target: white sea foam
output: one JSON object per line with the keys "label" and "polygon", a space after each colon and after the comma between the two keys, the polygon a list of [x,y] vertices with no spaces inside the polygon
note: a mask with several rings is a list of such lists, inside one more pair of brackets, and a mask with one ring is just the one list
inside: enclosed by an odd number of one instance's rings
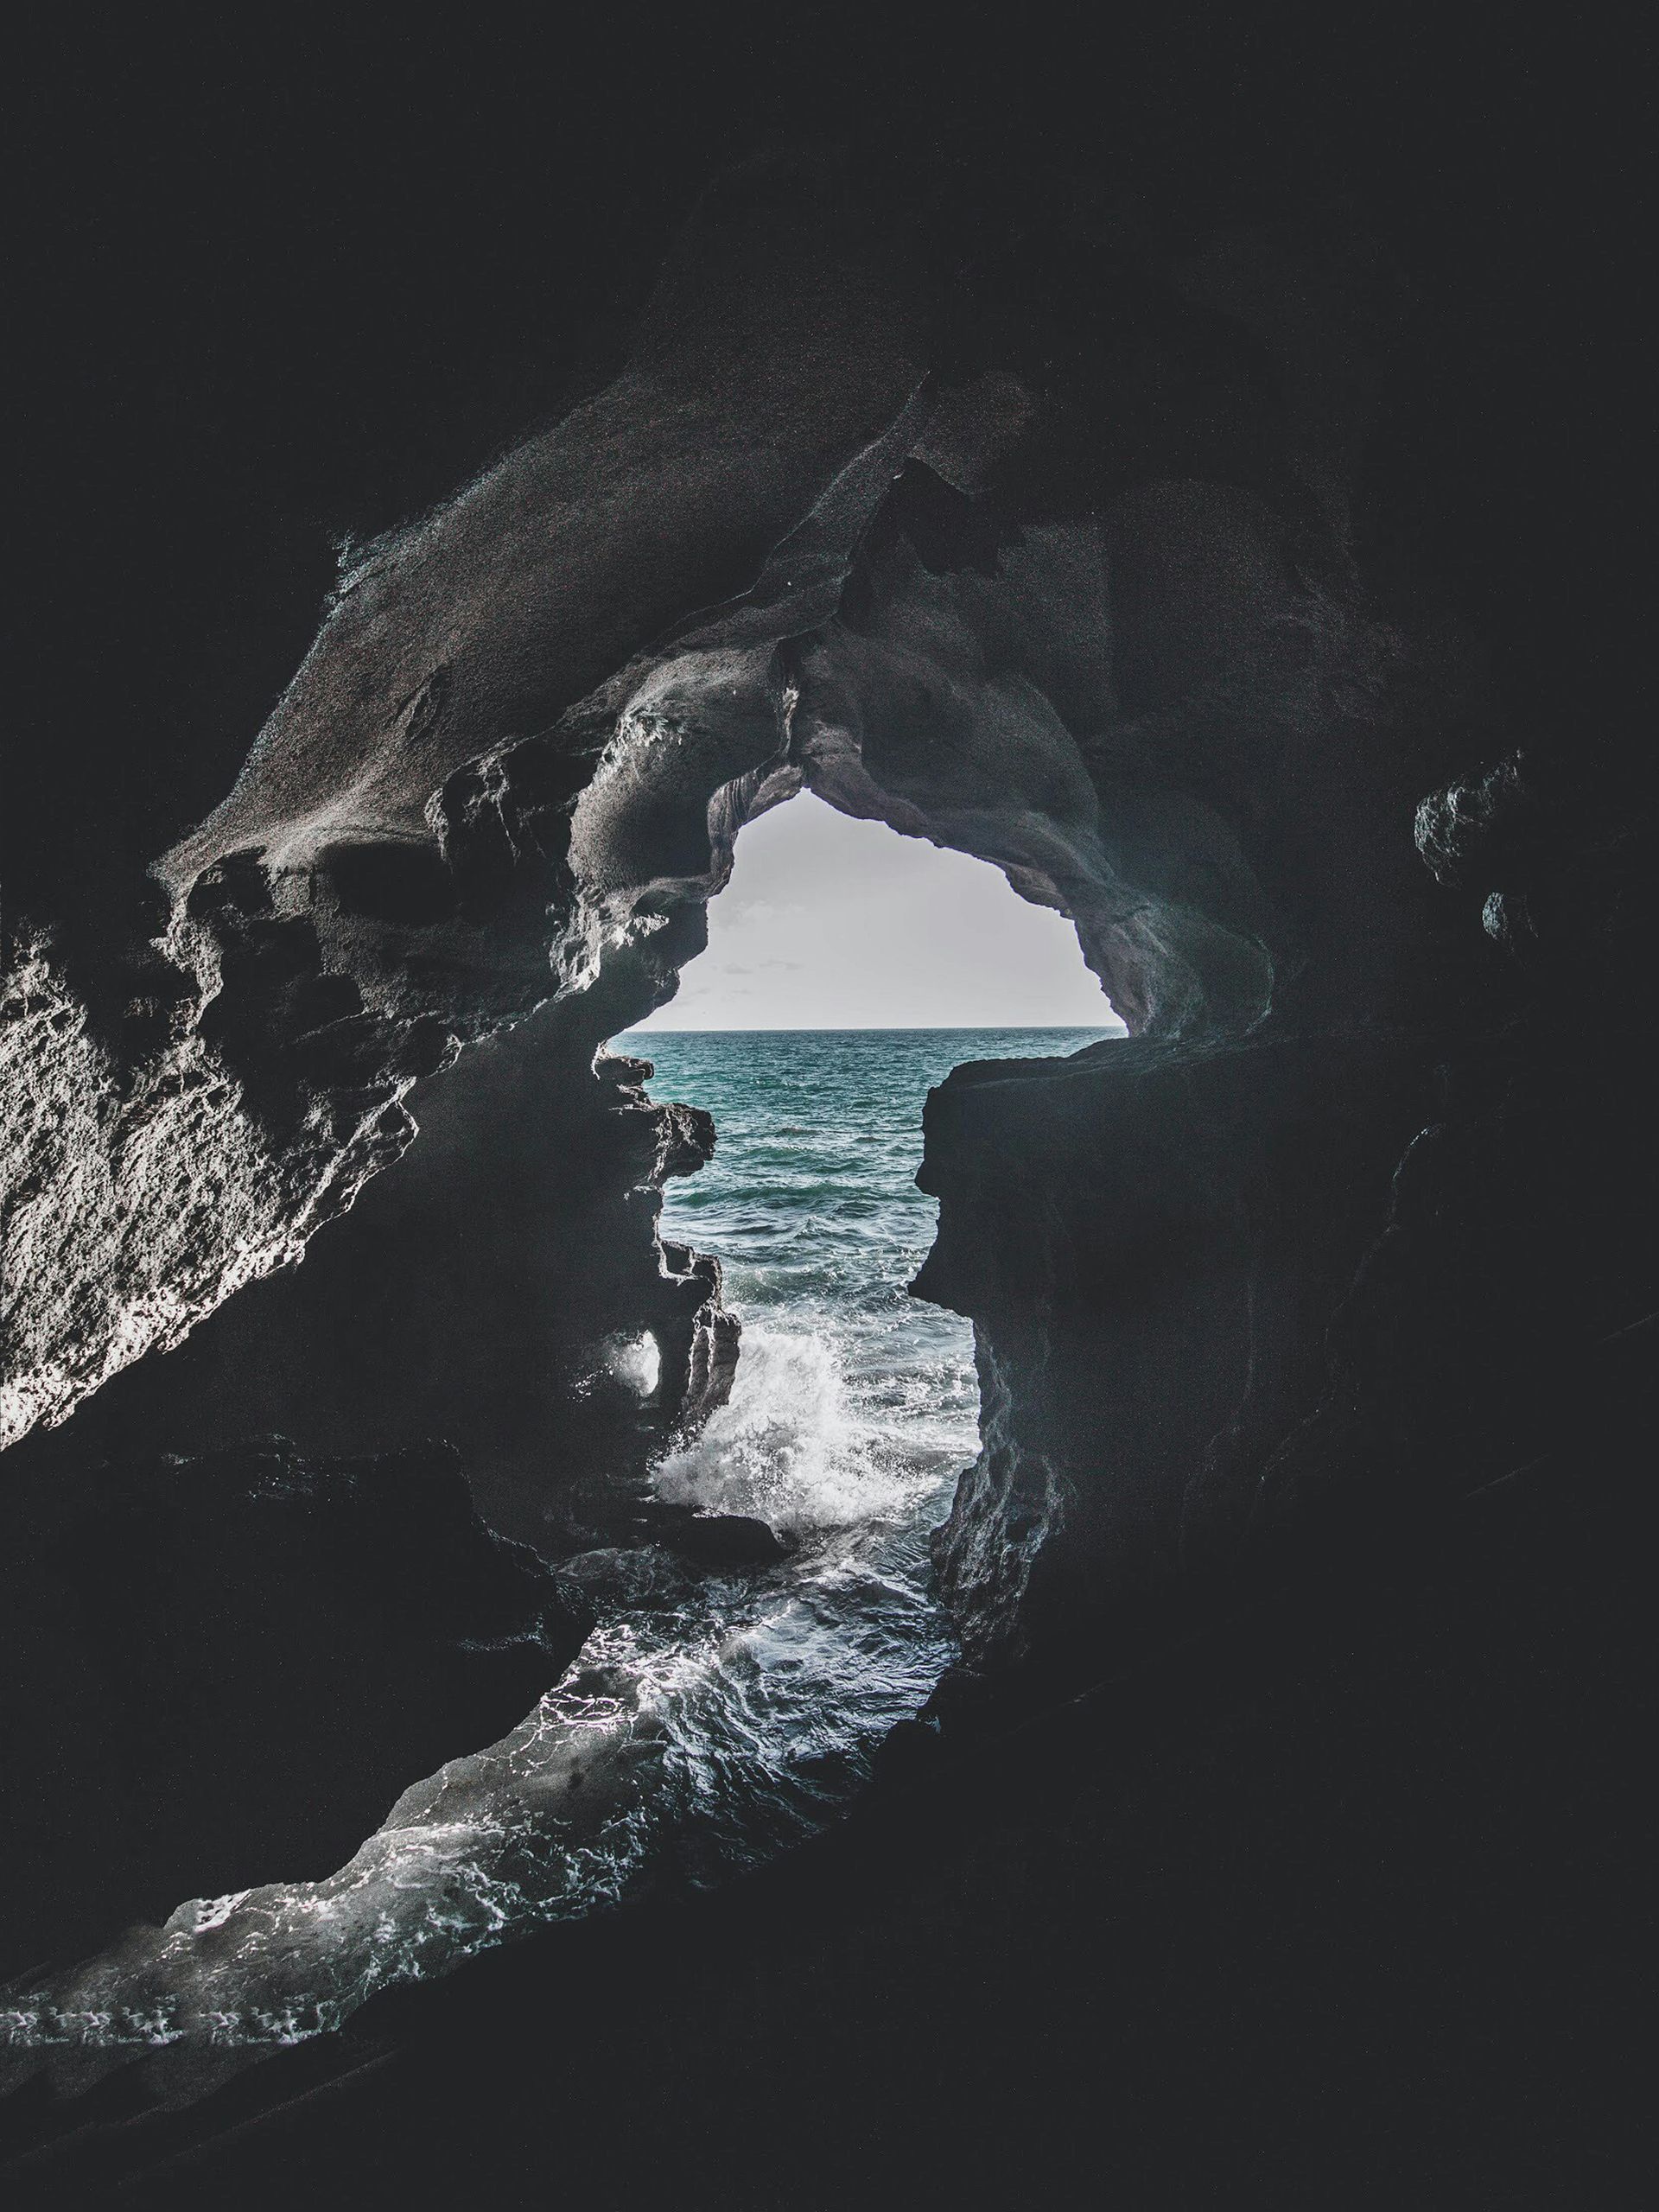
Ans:
{"label": "white sea foam", "polygon": [[655,1336],[648,1330],[635,1335],[619,1334],[606,1341],[606,1363],[611,1374],[643,1401],[658,1389],[661,1369],[661,1349]]}
{"label": "white sea foam", "polygon": [[851,1527],[901,1510],[915,1487],[876,1461],[874,1429],[852,1409],[836,1341],[830,1334],[810,1335],[751,1324],[746,1328],[736,1382],[730,1402],[714,1414],[696,1441],[664,1459],[656,1473],[657,1489],[665,1499],[709,1511],[763,1518],[782,1535]]}

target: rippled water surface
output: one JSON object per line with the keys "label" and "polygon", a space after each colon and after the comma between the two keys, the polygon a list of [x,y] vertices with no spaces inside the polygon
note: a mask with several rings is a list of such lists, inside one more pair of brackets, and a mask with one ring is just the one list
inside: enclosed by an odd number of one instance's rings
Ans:
{"label": "rippled water surface", "polygon": [[706,1883],[763,1859],[832,1819],[861,1784],[880,1738],[924,1701],[953,1652],[949,1629],[931,1593],[926,1539],[976,1446],[976,1397],[968,1325],[906,1295],[931,1238],[936,1209],[914,1186],[925,1093],[962,1060],[1069,1053],[1106,1032],[1054,1030],[632,1033],[617,1047],[655,1060],[652,1095],[708,1107],[720,1132],[714,1164],[668,1190],[664,1232],[721,1256],[745,1337],[734,1394],[693,1446],[665,1456],[654,1478],[665,1499],[760,1517],[798,1546],[786,1563],[756,1575],[702,1575],[659,1550],[588,1553],[569,1568],[592,1593],[601,1623],[571,1670],[512,1734],[411,1787],[345,1868],[321,1882],[279,1885],[181,1906],[162,1929],[138,1929],[98,1958],[0,2001],[0,2025],[24,2071],[45,2063],[69,2087],[145,2050],[170,2048],[173,2074],[204,2086],[260,2050],[334,2028],[378,1986],[431,1975],[539,1923],[622,1903],[647,1886]]}

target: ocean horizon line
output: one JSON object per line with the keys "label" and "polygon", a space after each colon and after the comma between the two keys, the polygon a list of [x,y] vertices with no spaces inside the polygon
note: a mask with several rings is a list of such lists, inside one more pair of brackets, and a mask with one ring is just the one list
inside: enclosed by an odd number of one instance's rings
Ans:
{"label": "ocean horizon line", "polygon": [[761,1025],[747,1027],[728,1025],[696,1028],[675,1027],[653,1030],[642,1024],[612,1033],[615,1036],[810,1035],[984,1033],[1043,1033],[1068,1031],[1128,1035],[1123,1023],[1011,1022],[963,1024]]}

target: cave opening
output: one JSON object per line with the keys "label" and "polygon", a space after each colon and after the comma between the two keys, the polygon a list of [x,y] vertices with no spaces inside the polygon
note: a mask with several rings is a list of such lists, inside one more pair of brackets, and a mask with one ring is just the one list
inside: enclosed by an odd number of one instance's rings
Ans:
{"label": "cave opening", "polygon": [[[717,1138],[702,1171],[666,1186],[662,1230],[672,1242],[715,1256],[743,1337],[730,1399],[655,1470],[659,1495],[702,1517],[758,1521],[786,1543],[815,1530],[925,1516],[977,1445],[978,1397],[969,1325],[909,1291],[934,1235],[935,1206],[917,1187],[926,1093],[964,1060],[1052,1058],[1122,1032],[1065,916],[1020,898],[995,867],[833,808],[808,791],[757,817],[737,837],[729,880],[709,907],[707,950],[687,964],[676,996],[613,1045],[650,1063],[652,1091],[709,1113]],[[658,1370],[646,1344],[620,1354],[642,1391]]]}
{"label": "cave opening", "polygon": [[[997,868],[804,796],[761,812],[740,832],[731,877],[710,904],[709,950],[690,962],[680,994],[611,1044],[611,1056],[650,1059],[649,1095],[711,1113],[717,1137],[711,1160],[666,1184],[660,1226],[665,1248],[717,1260],[742,1339],[729,1395],[700,1421],[664,1433],[665,1348],[649,1330],[605,1339],[609,1383],[632,1396],[658,1439],[632,1541],[617,1526],[571,1532],[552,1548],[561,1583],[594,1624],[575,1659],[511,1732],[408,1785],[375,1831],[333,1872],[187,1900],[164,1921],[62,1972],[29,1998],[29,2017],[78,2083],[162,2039],[176,2094],[202,2094],[258,2053],[334,2031],[380,1987],[431,1977],[530,1930],[650,1894],[717,1885],[831,1823],[860,1794],[894,1729],[913,1725],[961,1649],[931,1566],[931,1539],[979,1444],[980,1386],[970,1324],[909,1290],[934,1238],[935,1203],[917,1186],[925,1095],[966,1060],[1051,1058],[1122,1032],[1065,916],[1018,897]],[[425,1103],[428,1161],[447,1167],[442,1078]],[[460,1078],[501,1084],[518,1065],[494,1046]],[[109,2015],[119,2033],[88,2051],[84,2024]],[[544,1068],[532,1028],[526,1066]]]}
{"label": "cave opening", "polygon": [[[0,1583],[0,1933],[1,2159],[31,2202],[595,2197],[724,2204],[1122,2196],[1129,2204],[1653,2202],[1646,2100],[1630,2094],[1649,1871],[1638,1788],[1651,1669],[1652,1099],[1628,1039],[1652,957],[1650,747],[1597,694],[1627,639],[1629,163],[1591,24],[1537,46],[1441,10],[1421,29],[1127,16],[1103,70],[1069,29],[993,22],[982,99],[960,35],[868,37],[801,9],[737,42],[622,18],[622,67],[447,34],[426,100],[410,41],[261,48],[250,104],[217,38],[209,73],[100,38],[18,86],[42,137],[23,213],[27,592],[0,928],[0,1417],[9,1528]],[[1033,927],[1089,999],[962,1000]],[[885,903],[869,870],[789,846],[810,823],[932,886]],[[817,1832],[760,1884],[726,1878]],[[1135,1041],[1119,1043],[1069,929]]]}
{"label": "cave opening", "polygon": [[[780,1724],[765,1758],[790,1767],[839,1730],[848,1739],[828,1765],[861,1770],[881,1729],[914,1712],[955,1655],[955,1637],[938,1597],[930,1541],[980,1443],[981,1389],[972,1325],[912,1288],[935,1238],[937,1205],[918,1185],[926,1096],[964,1062],[1052,1059],[1125,1033],[1064,914],[1020,898],[996,867],[831,807],[808,792],[756,817],[737,836],[729,880],[708,908],[708,950],[688,963],[676,996],[612,1045],[649,1065],[650,1093],[709,1113],[716,1135],[708,1164],[665,1186],[661,1231],[672,1249],[693,1249],[718,1261],[725,1304],[742,1332],[728,1397],[659,1456],[651,1474],[658,1504],[707,1560],[773,1562],[790,1600],[754,1653],[749,1694]],[[642,1390],[657,1370],[632,1347],[625,1354]],[[731,1601],[716,1586],[710,1598],[717,1618]]]}

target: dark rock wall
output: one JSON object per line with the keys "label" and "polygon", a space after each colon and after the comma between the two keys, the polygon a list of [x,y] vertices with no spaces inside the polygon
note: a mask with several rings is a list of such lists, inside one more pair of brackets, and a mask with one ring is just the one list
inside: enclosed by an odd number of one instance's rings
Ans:
{"label": "dark rock wall", "polygon": [[14,1474],[15,1538],[0,1568],[0,1790],[7,1841],[7,1878],[0,1901],[0,1975],[80,1955],[137,1919],[158,1923],[184,1901],[276,1879],[320,1878],[343,1864],[413,1778],[512,1727],[572,1660],[591,1624],[583,1599],[534,1554],[483,1525],[454,1451],[438,1445],[349,1459],[318,1459],[269,1437],[213,1454],[100,1465],[83,1459]]}
{"label": "dark rock wall", "polygon": [[[1592,634],[1556,519],[1505,487],[1570,475],[1570,456],[1522,449],[1534,269],[1489,207],[1440,237],[1414,200],[1174,194],[1171,211],[1053,172],[1004,209],[966,162],[791,152],[725,175],[688,222],[616,375],[415,522],[352,554],[309,652],[222,803],[160,859],[94,965],[17,926],[7,955],[4,1438],[88,1408],[106,1443],[216,1442],[252,1413],[328,1449],[438,1430],[462,1439],[492,1515],[555,1541],[601,1521],[592,1471],[626,1478],[661,1416],[695,1415],[729,1378],[732,1342],[706,1265],[653,1243],[654,1185],[702,1142],[589,1072],[594,1048],[671,993],[747,819],[800,789],[998,864],[1024,895],[1064,911],[1136,1038],[1071,1066],[958,1076],[930,1109],[926,1181],[942,1199],[941,1239],[919,1287],[975,1318],[986,1391],[986,1446],[941,1540],[944,1578],[976,1659],[1074,1656],[1186,1606],[1334,1514],[1386,1512],[1504,1471],[1541,1426],[1568,1420],[1582,1356],[1652,1302],[1647,1106],[1621,1036],[1651,976],[1649,764],[1546,665],[1543,614]],[[649,1324],[664,1344],[660,1404],[631,1408],[592,1380],[594,1344]]]}
{"label": "dark rock wall", "polygon": [[[741,820],[806,782],[836,804],[992,860],[1027,896],[1064,908],[1131,1027],[1166,1034],[1242,1031],[1298,994],[1313,1013],[1396,1016],[1404,949],[1432,931],[1432,886],[1396,832],[1424,791],[1451,775],[1487,708],[1469,645],[1446,620],[1384,620],[1353,557],[1352,482],[1401,288],[1334,280],[1370,243],[1351,219],[1217,231],[1185,254],[1150,247],[1124,220],[1072,208],[1051,243],[1069,266],[1034,289],[993,257],[950,282],[977,219],[925,165],[871,172],[849,158],[790,156],[722,179],[689,222],[617,379],[344,571],[315,643],[221,806],[161,861],[153,910],[86,1005],[46,954],[22,942],[12,1078],[22,1102],[59,1099],[21,1174],[9,1271],[76,1287],[16,1298],[6,1419],[19,1434],[296,1254],[409,1143],[404,1094],[474,1039],[611,976],[615,1025],[655,1003],[702,941],[701,905],[722,882]],[[212,1208],[180,1208],[211,1144]],[[92,1099],[94,1126],[66,1147],[51,1132]]]}
{"label": "dark rock wall", "polygon": [[[1433,1346],[1408,1342],[1437,1300],[1491,1316],[1528,1277],[1491,1245],[1452,1296],[1417,1212],[1514,1206],[1571,1119],[1564,1093],[1528,1108],[1523,1039],[1586,964],[1624,975],[1643,819],[1640,788],[1569,772],[1515,704],[1459,594],[1401,573],[1402,495],[1377,468],[1408,435],[1425,345],[1412,241],[1350,207],[1160,239],[1097,207],[1055,211],[1053,282],[1021,281],[994,254],[953,264],[964,218],[924,168],[876,175],[843,159],[789,156],[723,179],[688,225],[618,379],[346,570],[315,645],[221,807],[162,860],[150,924],[84,1010],[48,952],[24,948],[12,997],[16,1178],[9,1214],[10,1426],[48,1419],[298,1252],[409,1146],[415,1084],[431,1131],[405,1173],[178,1364],[130,1393],[149,1441],[302,1391],[319,1443],[366,1445],[383,1421],[461,1434],[492,1508],[526,1530],[555,1509],[527,1468],[598,1448],[601,1399],[572,1394],[598,1329],[663,1322],[668,1392],[700,1397],[729,1363],[697,1286],[664,1284],[642,1235],[593,1239],[617,1207],[652,1210],[628,1113],[596,1104],[590,1049],[672,991],[744,820],[798,789],[994,861],[1023,894],[1065,911],[1141,1046],[1071,1076],[959,1081],[933,1118],[927,1173],[946,1219],[925,1285],[980,1323],[996,1440],[946,1536],[947,1577],[968,1618],[1010,1623],[1015,1587],[1106,1591],[1224,1554],[1267,1508],[1334,1482],[1356,1458],[1409,1491],[1378,1424],[1433,1428],[1428,1401],[1549,1330],[1446,1319]],[[1592,1211],[1613,1212],[1629,1132],[1616,1113]],[[1639,1269],[1619,1266],[1589,1312],[1630,1319]],[[517,1367],[515,1315],[550,1347],[547,1388]],[[1435,877],[1491,879],[1484,931]],[[1510,753],[1522,729],[1528,768],[1470,774]],[[551,999],[543,1026],[480,1046]],[[982,1131],[1017,1096],[1028,1119]]]}
{"label": "dark rock wall", "polygon": [[[1658,1306],[1659,1190],[1649,1142],[1652,1080],[1628,1025],[1653,969],[1651,771],[1605,733],[1534,733],[1527,748],[1408,801],[1398,772],[1432,762],[1415,683],[1376,781],[1351,753],[1243,810],[1268,836],[1275,910],[1301,914],[1294,970],[1265,1020],[1238,1038],[1099,1047],[1065,1067],[963,1069],[930,1100],[923,1184],[941,1197],[941,1234],[916,1287],[975,1319],[986,1390],[986,1442],[936,1546],[973,1660],[1074,1672],[1234,1603],[1278,1562],[1369,1528],[1381,1541],[1433,1526],[1452,1499],[1568,1443],[1582,1425],[1605,1351]],[[1317,866],[1306,861],[1322,825],[1338,830]]]}
{"label": "dark rock wall", "polygon": [[1118,1643],[1176,1629],[1194,1587],[1249,1540],[1261,1462],[1323,1386],[1323,1333],[1388,1205],[1390,1165],[1421,1114],[1429,1076],[1389,1041],[1261,1037],[1224,1045],[1104,1044],[1070,1062],[965,1067],[929,1099],[923,1184],[941,1198],[941,1229],[915,1289],[975,1319],[988,1419],[985,1449],[935,1541],[943,1574],[974,1656],[1006,1658],[1036,1645],[1064,1666],[1098,1664]]}
{"label": "dark rock wall", "polygon": [[417,2201],[489,2189],[509,2199],[544,2167],[550,2079],[569,2110],[613,2111],[616,2050],[639,2053],[620,2127],[571,2129],[560,2171],[604,2197],[649,2198],[667,2173],[687,2203],[764,2207],[946,2193],[955,2201],[1087,2202],[1116,2190],[1135,2206],[1515,2206],[1645,2202],[1656,2147],[1643,2032],[1650,2007],[1643,1919],[1655,1833],[1643,1760],[1655,1720],[1646,1510],[1618,1452],[1630,1413],[1653,1413],[1653,1330],[1598,1366],[1594,1396],[1567,1446],[1392,1543],[1334,1548],[1316,1575],[1259,1588],[1253,1605],[988,1738],[946,1733],[925,1777],[882,1789],[841,1827],[723,1892],[552,1928],[422,1988],[382,1992],[335,2037],[275,2056],[249,2081],[182,2113],[112,2097],[12,2113],[16,2142],[49,2139],[16,2176],[20,2202],[143,2204],[289,2203],[308,2187],[348,2204],[393,2183]]}

